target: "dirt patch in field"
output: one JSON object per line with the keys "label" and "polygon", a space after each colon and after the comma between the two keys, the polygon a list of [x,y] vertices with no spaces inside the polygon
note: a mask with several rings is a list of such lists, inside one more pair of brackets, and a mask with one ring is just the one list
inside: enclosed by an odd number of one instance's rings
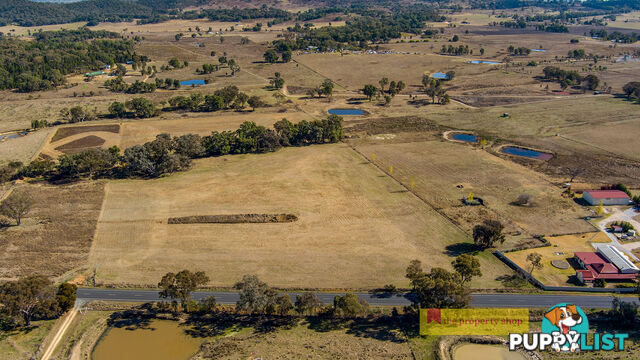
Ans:
{"label": "dirt patch in field", "polygon": [[23,185],[14,190],[27,192],[34,200],[35,205],[19,226],[11,226],[0,230],[0,278],[12,278],[35,274],[40,274],[53,277],[61,275],[73,269],[86,265],[87,259],[104,194],[104,185],[100,182],[84,182],[71,185],[58,186],[42,185]]}
{"label": "dirt patch in field", "polygon": [[66,154],[73,154],[78,153],[86,149],[90,148],[99,147],[105,143],[104,139],[94,135],[90,135],[70,142],[60,146],[56,147],[55,150],[60,151]]}
{"label": "dirt patch in field", "polygon": [[225,224],[250,223],[276,223],[293,222],[298,220],[297,216],[293,214],[234,214],[232,215],[209,215],[197,216],[173,217],[168,219],[168,224],[212,224],[216,223]]}
{"label": "dirt patch in field", "polygon": [[117,123],[112,125],[101,125],[83,126],[71,127],[59,128],[55,134],[52,138],[50,142],[52,143],[68,137],[82,133],[89,132],[94,132],[101,131],[106,132],[119,133],[120,127]]}

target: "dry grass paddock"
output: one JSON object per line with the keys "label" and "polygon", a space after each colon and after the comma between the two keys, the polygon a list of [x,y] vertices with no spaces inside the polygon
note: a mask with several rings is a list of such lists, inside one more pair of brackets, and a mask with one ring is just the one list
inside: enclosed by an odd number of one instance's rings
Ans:
{"label": "dry grass paddock", "polygon": [[[593,229],[584,221],[579,218],[587,213],[572,201],[561,197],[561,189],[551,184],[547,177],[526,168],[467,145],[444,141],[430,141],[403,143],[390,143],[383,141],[370,141],[357,146],[358,150],[370,158],[375,157],[375,162],[385,169],[393,168],[393,176],[409,186],[414,182],[414,191],[422,196],[436,207],[441,209],[468,230],[486,218],[500,219],[510,231],[519,230],[529,235],[578,232]],[[463,207],[461,200],[467,197],[470,192],[484,200],[487,206]],[[520,195],[525,193],[531,195],[534,206],[516,206],[511,204]]]}
{"label": "dry grass paddock", "polygon": [[85,267],[95,228],[102,205],[104,182],[82,182],[70,185],[20,185],[13,191],[26,191],[33,199],[35,204],[32,210],[23,220],[21,225],[0,229],[0,278],[13,278],[35,274],[40,274],[52,277],[60,276],[70,271]]}
{"label": "dry grass paddock", "polygon": [[[110,182],[107,186],[105,206],[90,255],[91,266],[97,270],[96,283],[104,285],[155,285],[165,272],[186,268],[205,271],[210,277],[212,286],[231,286],[245,274],[255,273],[272,286],[291,288],[374,288],[389,283],[407,287],[404,271],[411,259],[420,259],[428,266],[450,267],[451,257],[445,247],[469,241],[465,234],[373,166],[344,144],[285,149],[264,155],[238,155],[198,160],[191,171],[156,180],[127,180]],[[236,213],[292,213],[299,217],[297,222],[268,224],[205,224],[167,225],[167,218],[196,215],[231,214]],[[476,287],[497,287],[495,278],[510,271],[489,253],[479,254],[484,276],[472,284]]]}

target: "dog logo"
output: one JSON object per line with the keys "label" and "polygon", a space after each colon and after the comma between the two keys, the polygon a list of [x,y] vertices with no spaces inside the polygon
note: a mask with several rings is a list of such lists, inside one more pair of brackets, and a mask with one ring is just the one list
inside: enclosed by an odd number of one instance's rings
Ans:
{"label": "dog logo", "polygon": [[556,305],[551,308],[544,314],[544,318],[542,322],[542,332],[553,335],[554,341],[551,348],[557,352],[564,351],[569,351],[574,352],[580,349],[579,339],[581,334],[588,334],[588,320],[584,312],[574,304],[561,303]]}

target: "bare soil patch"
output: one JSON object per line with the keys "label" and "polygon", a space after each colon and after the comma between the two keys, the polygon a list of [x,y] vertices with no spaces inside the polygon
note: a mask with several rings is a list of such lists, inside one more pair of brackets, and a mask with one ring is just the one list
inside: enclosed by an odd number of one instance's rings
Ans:
{"label": "bare soil patch", "polygon": [[175,217],[168,219],[168,224],[202,224],[213,223],[228,224],[251,223],[274,223],[293,222],[298,220],[298,216],[291,214],[237,214],[235,215],[207,215],[197,216]]}
{"label": "bare soil patch", "polygon": [[67,127],[59,128],[55,134],[52,138],[50,142],[52,143],[68,137],[82,133],[89,132],[99,132],[101,131],[106,132],[119,133],[121,127],[117,124],[113,124],[109,125],[99,125],[83,126]]}
{"label": "bare soil patch", "polygon": [[56,147],[55,150],[60,151],[66,154],[71,154],[78,153],[90,148],[99,147],[105,143],[105,139],[94,135],[91,135],[75,140],[60,146]]}

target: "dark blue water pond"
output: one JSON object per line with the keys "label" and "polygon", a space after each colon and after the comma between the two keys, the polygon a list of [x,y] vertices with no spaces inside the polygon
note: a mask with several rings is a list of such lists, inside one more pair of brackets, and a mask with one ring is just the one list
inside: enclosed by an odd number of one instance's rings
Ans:
{"label": "dark blue water pond", "polygon": [[180,84],[182,86],[189,86],[193,85],[197,86],[200,85],[205,85],[205,80],[201,79],[197,79],[193,80],[181,81]]}
{"label": "dark blue water pond", "polygon": [[449,76],[443,73],[437,72],[433,74],[432,73],[432,77],[436,79],[449,79]]}
{"label": "dark blue water pond", "polygon": [[477,136],[473,134],[463,133],[454,133],[451,137],[455,140],[462,141],[472,143],[476,143],[477,141]]}
{"label": "dark blue water pond", "polygon": [[508,146],[500,150],[504,153],[512,155],[531,158],[543,160],[547,160],[552,159],[553,155],[548,153],[540,152],[534,150],[517,147],[512,146]]}
{"label": "dark blue water pond", "polygon": [[364,111],[360,109],[331,109],[327,111],[329,112],[328,113],[332,115],[364,115]]}
{"label": "dark blue water pond", "polygon": [[472,60],[471,63],[474,64],[500,64],[500,62],[489,61],[481,60]]}

